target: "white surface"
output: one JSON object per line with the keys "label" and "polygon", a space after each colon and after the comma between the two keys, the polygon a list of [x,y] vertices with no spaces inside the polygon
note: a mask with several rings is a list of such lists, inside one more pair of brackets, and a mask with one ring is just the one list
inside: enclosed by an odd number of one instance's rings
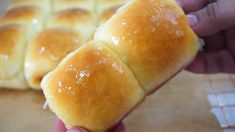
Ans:
{"label": "white surface", "polygon": [[207,89],[208,93],[208,99],[212,107],[212,113],[214,113],[218,120],[222,128],[226,129],[225,132],[235,132],[235,76],[233,75],[223,75],[223,77],[219,77],[215,78],[216,77],[207,76],[208,80],[207,79],[208,87]]}

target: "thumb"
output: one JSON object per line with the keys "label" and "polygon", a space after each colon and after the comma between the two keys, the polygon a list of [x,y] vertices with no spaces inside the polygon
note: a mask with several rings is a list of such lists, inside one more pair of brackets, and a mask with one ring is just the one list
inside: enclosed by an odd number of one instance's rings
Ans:
{"label": "thumb", "polygon": [[207,5],[207,6],[200,10],[189,14],[187,15],[188,21],[193,30],[200,36],[207,36],[215,33],[235,25],[235,4],[235,0],[219,0],[215,2]]}

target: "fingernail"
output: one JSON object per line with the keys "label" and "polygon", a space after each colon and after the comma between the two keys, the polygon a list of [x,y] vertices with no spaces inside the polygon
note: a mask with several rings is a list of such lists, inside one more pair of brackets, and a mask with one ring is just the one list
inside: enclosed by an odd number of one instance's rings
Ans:
{"label": "fingernail", "polygon": [[190,26],[193,27],[197,25],[198,23],[198,19],[196,15],[187,15],[187,19]]}

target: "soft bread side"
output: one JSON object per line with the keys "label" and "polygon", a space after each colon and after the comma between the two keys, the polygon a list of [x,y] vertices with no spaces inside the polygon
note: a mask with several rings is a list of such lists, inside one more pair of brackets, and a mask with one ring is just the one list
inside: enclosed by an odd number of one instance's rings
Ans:
{"label": "soft bread side", "polygon": [[73,30],[68,29],[64,28],[48,28],[38,33],[28,47],[25,59],[25,75],[28,82],[31,87],[35,89],[41,89],[40,85],[41,81],[45,74],[46,74],[55,68],[64,57],[69,53],[75,50],[81,46],[82,45],[81,41],[81,37],[80,33]]}
{"label": "soft bread side", "polygon": [[96,17],[96,21],[98,22],[96,22],[98,26],[105,23],[112,15],[116,13],[117,9],[126,3],[129,0],[98,0],[96,8],[96,13],[95,11]]}
{"label": "soft bread side", "polygon": [[84,8],[81,8],[77,7],[75,8],[70,8],[59,11],[58,11],[47,21],[46,26],[48,28],[60,27],[67,28],[72,29],[70,30],[75,30],[79,32],[81,36],[80,38],[82,43],[88,42],[93,36],[95,29],[95,25],[93,22],[93,12],[90,11]]}
{"label": "soft bread side", "polygon": [[10,9],[6,12],[4,13],[2,17],[0,17],[0,23],[1,25],[8,24],[20,24],[28,27],[28,38],[32,38],[34,35],[36,33],[42,30],[44,26],[45,15],[46,15],[43,11],[43,9],[39,7],[35,6],[21,6],[23,7],[18,7]]}
{"label": "soft bread side", "polygon": [[125,7],[123,7],[109,20],[102,26],[98,30],[95,34],[95,41],[100,41],[104,43],[119,55],[123,62],[127,64],[133,72],[147,93],[151,93],[153,91],[160,85],[171,78],[176,73],[191,61],[195,56],[199,48],[198,39],[189,26],[182,10],[174,0],[149,0],[145,1],[141,0],[134,0]]}
{"label": "soft bread side", "polygon": [[51,4],[52,4],[51,0],[11,0],[11,2],[9,6],[8,5],[8,9],[11,9],[19,7],[30,6],[35,6],[39,7],[43,9],[43,12],[50,13],[51,11]]}
{"label": "soft bread side", "polygon": [[[93,35],[94,29],[94,25],[92,21],[92,12],[84,7],[85,8],[79,6],[69,6],[57,11],[50,17],[46,23],[46,27],[43,31],[39,32],[30,44],[27,50],[25,62],[25,75],[28,82],[31,87],[35,89],[41,89],[40,84],[43,77],[49,72],[54,69],[65,56],[78,48],[90,39]],[[65,1],[55,1],[59,3],[62,2],[67,2]],[[94,3],[90,3],[91,5]]]}
{"label": "soft bread side", "polygon": [[[12,27],[12,25],[16,25],[19,27],[23,28],[23,30],[16,34],[16,32],[9,32],[5,33],[1,30],[3,37],[0,37],[0,42],[2,46],[7,47],[6,45],[11,45],[11,48],[8,48],[12,51],[12,55],[8,54],[7,61],[0,63],[0,67],[5,67],[1,68],[4,72],[2,76],[6,73],[8,74],[8,77],[0,78],[0,87],[6,88],[21,89],[29,88],[28,84],[25,78],[24,72],[25,72],[24,66],[25,54],[27,48],[32,39],[34,38],[37,33],[44,29],[44,22],[46,18],[50,13],[50,1],[42,0],[43,1],[35,0],[13,0],[8,9],[0,18],[0,26],[5,27]],[[1,49],[6,51],[7,51],[6,47]],[[19,31],[16,28],[15,31]]]}
{"label": "soft bread side", "polygon": [[80,126],[86,128],[91,131],[105,131],[123,118],[143,100],[144,96],[154,90],[178,72],[193,59],[199,48],[197,36],[192,31],[187,23],[186,16],[174,0],[134,0],[120,8],[114,16],[98,29],[95,36],[95,40],[73,52],[63,59],[56,69],[51,72],[44,77],[41,85],[50,107],[65,124],[69,128],[76,126]]}
{"label": "soft bread side", "polygon": [[26,81],[24,77],[23,66],[24,52],[26,45],[26,40],[25,42],[26,34],[26,29],[25,27],[18,24],[7,24],[9,25],[4,25],[0,26],[0,77],[0,88],[5,88],[24,89],[28,88],[27,82]]}
{"label": "soft bread side", "polygon": [[70,8],[80,8],[85,9],[89,11],[94,11],[96,0],[52,0],[53,4],[53,11],[55,12],[63,10]]}
{"label": "soft bread side", "polygon": [[76,126],[81,126],[90,130],[91,131],[105,131],[116,123],[128,113],[138,104],[144,99],[144,93],[132,73],[126,65],[120,61],[116,54],[101,44],[97,43],[98,44],[89,43],[78,50],[68,55],[53,72],[51,72],[43,78],[42,84],[43,91],[46,97],[51,110],[55,112],[65,123],[68,128]]}

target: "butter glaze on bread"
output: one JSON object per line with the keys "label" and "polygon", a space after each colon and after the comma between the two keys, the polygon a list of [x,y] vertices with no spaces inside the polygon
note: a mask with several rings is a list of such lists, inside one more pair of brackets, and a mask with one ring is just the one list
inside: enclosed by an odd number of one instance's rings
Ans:
{"label": "butter glaze on bread", "polygon": [[200,47],[198,43],[198,39],[189,26],[183,12],[174,0],[133,0],[118,10],[117,13],[97,30],[94,41],[88,44],[65,57],[58,67],[43,78],[41,85],[50,107],[65,124],[69,128],[76,126],[84,127],[93,132],[106,131],[116,123],[122,119],[143,100],[144,96],[155,90],[177,73],[194,58]]}
{"label": "butter glaze on bread", "polygon": [[187,23],[186,17],[180,7],[179,8],[174,0],[146,0],[148,1],[135,0],[128,5],[127,7],[122,9],[95,33],[95,41],[101,41],[117,53],[122,60],[128,65],[135,75],[140,83],[147,93],[154,91],[158,86],[170,78],[178,71],[191,61],[196,54],[199,47],[197,38]]}
{"label": "butter glaze on bread", "polygon": [[48,13],[43,5],[45,1],[41,1],[40,6],[35,3],[40,3],[35,1],[19,0],[13,0],[7,11],[0,17],[1,37],[0,36],[1,53],[6,52],[2,55],[2,59],[0,65],[0,88],[24,89],[29,88],[28,84],[25,78],[24,73],[25,69],[24,68],[25,53],[28,45],[37,32],[41,31],[44,27],[44,21]]}
{"label": "butter glaze on bread", "polygon": [[32,88],[39,89],[40,89],[40,83],[44,75],[53,70],[66,55],[80,47],[82,43],[81,41],[81,37],[80,33],[70,29],[62,28],[51,28],[49,29],[43,30],[43,31],[37,34],[33,41],[29,44],[26,56],[25,63],[25,75],[27,79],[29,84]]}
{"label": "butter glaze on bread", "polygon": [[98,43],[95,46],[93,43],[89,43],[65,58],[56,69],[45,77],[42,82],[42,86],[48,102],[52,111],[56,112],[57,116],[63,120],[69,128],[78,125],[87,128],[91,131],[104,131],[115,124],[143,99],[144,93],[133,75],[127,66],[109,49]]}
{"label": "butter glaze on bread", "polygon": [[26,45],[25,37],[26,28],[20,25],[16,24],[7,24],[9,25],[0,26],[0,76],[0,85],[1,87],[14,88],[23,89],[28,88],[27,82],[26,81],[24,77],[23,65],[24,57],[24,52]]}
{"label": "butter glaze on bread", "polygon": [[71,52],[75,50],[90,39],[93,34],[95,28],[94,28],[92,20],[92,13],[88,10],[80,8],[69,8],[57,11],[52,15],[46,23],[46,29],[37,34],[36,36],[30,44],[27,51],[25,63],[25,75],[28,82],[31,87],[36,89],[40,89],[40,83],[43,77],[49,72],[54,69],[65,56]]}

